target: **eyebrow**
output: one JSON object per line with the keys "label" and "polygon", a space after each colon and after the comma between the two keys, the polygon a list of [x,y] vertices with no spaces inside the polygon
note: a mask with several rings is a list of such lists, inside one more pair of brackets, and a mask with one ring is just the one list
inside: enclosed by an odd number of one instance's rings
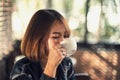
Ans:
{"label": "eyebrow", "polygon": [[54,32],[51,34],[60,34],[60,32]]}

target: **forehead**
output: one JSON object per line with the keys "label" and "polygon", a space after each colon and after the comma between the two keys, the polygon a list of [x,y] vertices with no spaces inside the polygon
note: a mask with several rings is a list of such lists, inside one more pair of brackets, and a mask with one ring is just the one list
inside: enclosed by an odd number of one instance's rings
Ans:
{"label": "forehead", "polygon": [[60,33],[65,32],[66,32],[66,30],[64,24],[60,22],[57,21],[53,23],[50,33],[51,31],[51,33],[56,32],[62,32]]}

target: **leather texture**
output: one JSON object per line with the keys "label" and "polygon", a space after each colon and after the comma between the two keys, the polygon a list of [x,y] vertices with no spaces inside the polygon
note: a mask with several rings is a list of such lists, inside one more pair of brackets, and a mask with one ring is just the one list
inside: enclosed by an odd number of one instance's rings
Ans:
{"label": "leather texture", "polygon": [[75,78],[74,74],[75,74],[73,69],[73,65],[70,58],[65,58],[58,67],[57,70],[56,77],[54,78],[48,76],[44,74],[43,75],[44,68],[43,70],[40,64],[40,62],[31,61],[25,57],[26,58],[23,58],[16,62],[15,65],[14,65],[10,75],[10,80],[75,80]]}

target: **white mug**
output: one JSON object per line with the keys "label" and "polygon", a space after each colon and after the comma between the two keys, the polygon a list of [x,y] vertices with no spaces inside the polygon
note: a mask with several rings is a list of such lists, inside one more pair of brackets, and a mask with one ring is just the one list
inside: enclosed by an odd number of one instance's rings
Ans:
{"label": "white mug", "polygon": [[66,49],[67,55],[66,57],[69,57],[74,54],[77,49],[77,43],[74,38],[70,37],[69,38],[65,38],[61,43],[62,46]]}

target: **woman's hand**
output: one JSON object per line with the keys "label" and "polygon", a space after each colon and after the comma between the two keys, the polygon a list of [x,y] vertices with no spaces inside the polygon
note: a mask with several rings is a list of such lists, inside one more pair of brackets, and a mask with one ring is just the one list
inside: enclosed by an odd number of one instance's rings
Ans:
{"label": "woman's hand", "polygon": [[64,49],[62,45],[58,44],[52,48],[49,53],[48,59],[48,63],[51,63],[53,66],[57,68],[58,64],[59,65],[66,55],[66,51],[65,47]]}
{"label": "woman's hand", "polygon": [[49,52],[47,64],[44,71],[45,74],[51,77],[55,77],[56,71],[56,70],[58,66],[65,57],[66,55],[66,51],[65,47],[64,49],[62,45],[59,44],[55,45],[52,49],[51,48]]}

